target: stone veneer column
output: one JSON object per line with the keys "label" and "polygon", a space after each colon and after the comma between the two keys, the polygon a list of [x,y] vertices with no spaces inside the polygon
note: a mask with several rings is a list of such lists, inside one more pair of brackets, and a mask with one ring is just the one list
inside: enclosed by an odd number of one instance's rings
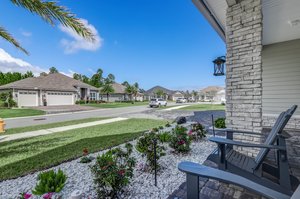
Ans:
{"label": "stone veneer column", "polygon": [[[227,57],[226,64],[226,113],[227,127],[240,130],[247,130],[260,132],[262,129],[262,58],[261,54],[262,50],[262,15],[261,0],[240,0],[238,3],[232,6],[227,8],[226,31]],[[240,137],[241,140],[252,141],[260,142],[259,138],[248,137]]]}

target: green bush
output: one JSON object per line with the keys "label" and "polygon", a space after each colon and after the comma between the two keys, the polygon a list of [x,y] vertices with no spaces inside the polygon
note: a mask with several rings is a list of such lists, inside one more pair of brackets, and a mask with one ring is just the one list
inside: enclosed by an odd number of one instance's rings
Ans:
{"label": "green bush", "polygon": [[172,137],[173,136],[169,133],[171,132],[164,132],[159,134],[159,138],[160,142],[164,143],[169,142],[170,142],[170,141]]}
{"label": "green bush", "polygon": [[192,124],[192,126],[191,131],[196,133],[197,138],[203,139],[201,138],[206,137],[206,132],[207,134],[206,130],[205,130],[203,125],[199,123],[194,123],[196,124]]}
{"label": "green bush", "polygon": [[168,121],[167,124],[166,123],[165,127],[171,127],[171,125]]}
{"label": "green bush", "polygon": [[159,132],[159,128],[156,127],[152,129],[152,132]]}
{"label": "green bush", "polygon": [[99,198],[119,198],[119,193],[125,186],[129,184],[131,179],[133,176],[133,171],[135,164],[135,159],[130,156],[132,152],[132,145],[127,143],[126,148],[126,152],[119,148],[112,149],[105,153],[97,157],[97,160],[94,166],[91,167],[91,170],[94,176],[94,183],[95,181],[98,197]]}
{"label": "green bush", "polygon": [[219,119],[215,120],[214,125],[216,128],[226,128],[225,119],[226,118],[217,118]]}
{"label": "green bush", "polygon": [[157,127],[161,130],[165,128],[162,126]]}
{"label": "green bush", "polygon": [[[159,137],[159,135],[154,133],[155,132],[151,132],[146,134],[142,137],[140,138],[139,139],[136,145],[136,148],[138,152],[142,153],[143,156],[146,156],[147,160],[147,164],[149,165],[151,171],[153,171],[155,168],[154,153],[154,140],[160,140]],[[159,144],[161,143],[157,143],[156,148],[156,168],[160,169],[160,165],[158,163],[159,158],[165,155],[164,151],[165,151],[164,147]]]}
{"label": "green bush", "polygon": [[187,132],[187,128],[180,126],[177,125],[172,131],[172,135],[170,143],[170,147],[171,147],[177,152],[181,153],[185,153],[189,151],[190,151],[190,146],[192,138]]}
{"label": "green bush", "polygon": [[66,180],[67,178],[63,171],[59,169],[57,173],[52,170],[45,172],[40,173],[38,176],[38,183],[32,193],[36,195],[42,195],[46,193],[52,192],[56,192],[57,193],[61,191],[65,185]]}
{"label": "green bush", "polygon": [[78,100],[77,99],[76,104],[86,104],[86,101],[84,100]]}

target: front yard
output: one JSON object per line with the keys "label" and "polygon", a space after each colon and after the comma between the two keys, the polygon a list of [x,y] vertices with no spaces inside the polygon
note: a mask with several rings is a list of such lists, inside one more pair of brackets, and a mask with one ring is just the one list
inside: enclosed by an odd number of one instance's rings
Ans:
{"label": "front yard", "polygon": [[141,135],[141,133],[151,128],[166,124],[166,121],[160,120],[138,119],[129,119],[129,120],[111,123],[86,128],[76,129],[59,133],[55,133],[50,135],[41,136],[1,143],[0,148],[0,181],[5,179],[18,177],[35,171],[45,169],[59,164],[66,161],[81,157],[83,148],[88,148],[91,153],[115,146],[133,139]]}
{"label": "front yard", "polygon": [[197,111],[201,111],[216,110],[225,110],[225,105],[217,104],[196,104],[192,105],[178,109],[181,110]]}
{"label": "front yard", "polygon": [[44,115],[45,113],[44,111],[32,109],[20,109],[22,108],[6,109],[7,108],[3,109],[1,107],[0,112],[0,118],[9,118],[22,117],[31,116]]}
{"label": "front yard", "polygon": [[137,106],[148,105],[149,102],[134,102],[133,104],[129,102],[110,102],[112,103],[108,103],[92,104],[82,104],[85,106],[89,106],[99,108],[115,108],[126,107]]}

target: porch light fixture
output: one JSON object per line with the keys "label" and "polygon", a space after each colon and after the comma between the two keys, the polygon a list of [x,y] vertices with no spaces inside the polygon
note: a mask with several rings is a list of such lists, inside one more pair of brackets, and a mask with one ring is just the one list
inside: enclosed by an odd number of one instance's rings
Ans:
{"label": "porch light fixture", "polygon": [[225,63],[226,61],[225,56],[222,56],[217,58],[213,61],[214,65],[214,76],[223,76],[225,74],[224,71]]}

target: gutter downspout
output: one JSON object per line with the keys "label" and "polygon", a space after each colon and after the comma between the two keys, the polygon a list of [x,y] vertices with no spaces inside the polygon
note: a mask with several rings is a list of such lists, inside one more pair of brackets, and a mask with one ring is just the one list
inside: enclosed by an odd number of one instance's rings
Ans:
{"label": "gutter downspout", "polygon": [[203,15],[216,31],[225,43],[226,39],[225,32],[221,25],[220,25],[218,21],[213,14],[209,9],[205,3],[204,0],[192,0],[192,1],[194,4],[199,10]]}

